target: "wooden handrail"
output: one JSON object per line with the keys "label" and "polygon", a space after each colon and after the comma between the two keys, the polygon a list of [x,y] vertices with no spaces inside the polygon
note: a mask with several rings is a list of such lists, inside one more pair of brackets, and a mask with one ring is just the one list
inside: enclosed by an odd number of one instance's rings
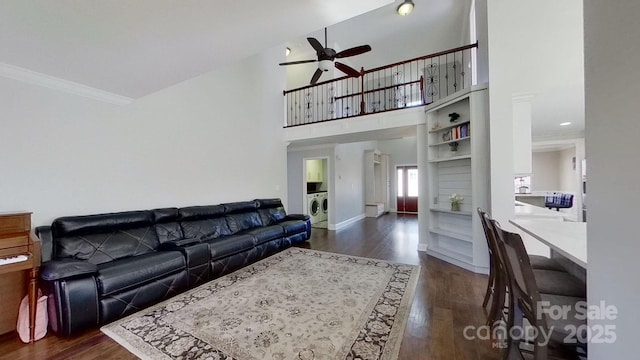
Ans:
{"label": "wooden handrail", "polygon": [[452,49],[439,52],[403,61],[391,64],[368,70],[365,70],[365,73],[369,73],[401,65],[415,61],[428,59],[461,51],[477,47],[479,42],[475,42],[477,43],[467,45]]}
{"label": "wooden handrail", "polygon": [[[358,78],[345,76],[289,90],[282,91],[288,105],[286,127],[295,126],[323,121],[367,115],[367,102],[372,102],[372,111],[378,113],[381,101],[367,98],[366,94],[377,93],[384,94],[384,111],[416,106],[423,106],[459,90],[460,85],[463,90],[467,84],[465,80],[465,52],[469,52],[478,47],[478,42],[471,44],[382,66],[367,70],[360,68]],[[387,102],[395,102],[399,103],[391,109],[387,109]],[[386,92],[395,88],[399,89],[393,91],[388,99]],[[371,82],[371,89],[364,89],[367,82]],[[445,65],[442,75],[440,68],[442,61]],[[461,70],[457,71],[457,64],[463,65]],[[391,86],[388,80],[389,75],[392,75]],[[453,83],[449,80],[451,72],[453,76]],[[344,108],[336,111],[336,106]],[[400,107],[400,101],[405,105]],[[411,86],[407,90],[404,86]],[[414,85],[418,86],[417,92]]]}
{"label": "wooden handrail", "polygon": [[366,94],[371,93],[397,88],[408,85],[416,84],[421,83],[421,80],[414,80],[416,81],[412,81],[398,84],[379,88],[364,91],[356,93],[348,94],[336,97],[334,99],[338,100],[350,97],[359,96]]}
{"label": "wooden handrail", "polygon": [[[475,43],[439,52],[403,61],[394,63],[371,69],[367,70],[361,69],[361,77],[369,73],[386,69],[401,65],[415,61],[424,60],[444,55],[478,47],[478,42]],[[351,78],[350,76],[344,76],[342,77],[336,78],[317,83],[312,85],[308,85],[301,87],[289,90],[283,90],[283,96],[289,93],[314,87]]]}

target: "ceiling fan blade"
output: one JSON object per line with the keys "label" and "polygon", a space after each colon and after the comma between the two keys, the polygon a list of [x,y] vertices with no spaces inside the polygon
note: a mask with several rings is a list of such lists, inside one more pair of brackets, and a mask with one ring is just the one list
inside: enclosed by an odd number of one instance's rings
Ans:
{"label": "ceiling fan blade", "polygon": [[341,58],[353,56],[365,53],[371,51],[371,47],[368,45],[361,45],[363,46],[359,46],[351,48],[341,51],[335,55],[335,58]]}
{"label": "ceiling fan blade", "polygon": [[317,82],[322,74],[323,71],[321,69],[317,69],[315,73],[313,75],[310,84],[313,85]]}
{"label": "ceiling fan blade", "polygon": [[358,77],[361,75],[360,72],[353,68],[347,65],[343,64],[339,62],[335,62],[335,67],[346,74],[352,77]]}
{"label": "ceiling fan blade", "polygon": [[306,60],[296,61],[280,63],[279,65],[289,65],[299,64],[315,62],[319,61],[315,59],[313,60]]}
{"label": "ceiling fan blade", "polygon": [[316,51],[318,55],[323,54],[324,52],[324,48],[318,40],[314,38],[310,37],[307,38],[307,39],[310,44]]}

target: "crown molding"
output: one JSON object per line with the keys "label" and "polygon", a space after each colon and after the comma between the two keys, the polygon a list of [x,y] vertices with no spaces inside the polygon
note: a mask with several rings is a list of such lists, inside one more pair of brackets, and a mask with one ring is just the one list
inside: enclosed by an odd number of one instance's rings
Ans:
{"label": "crown molding", "polygon": [[134,99],[105,91],[77,83],[48,75],[12,65],[4,63],[0,63],[0,77],[3,77],[31,84],[88,98],[117,105],[127,105],[133,102]]}
{"label": "crown molding", "polygon": [[551,143],[553,142],[558,143],[567,142],[569,141],[574,142],[581,139],[584,140],[585,137],[584,130],[577,130],[579,131],[565,132],[557,134],[546,134],[536,135],[532,136],[532,143]]}

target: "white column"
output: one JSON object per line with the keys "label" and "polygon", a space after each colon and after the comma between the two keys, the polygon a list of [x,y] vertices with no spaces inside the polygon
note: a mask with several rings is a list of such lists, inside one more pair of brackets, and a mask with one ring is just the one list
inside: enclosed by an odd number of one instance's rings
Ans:
{"label": "white column", "polygon": [[534,97],[532,94],[518,94],[512,96],[512,110],[513,132],[513,153],[514,175],[530,175],[532,171],[532,110],[531,103]]}

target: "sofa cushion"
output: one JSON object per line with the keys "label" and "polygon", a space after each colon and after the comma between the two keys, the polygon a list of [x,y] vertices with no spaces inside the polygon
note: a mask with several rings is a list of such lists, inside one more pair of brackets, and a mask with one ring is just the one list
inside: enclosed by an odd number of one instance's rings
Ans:
{"label": "sofa cushion", "polygon": [[217,238],[223,236],[227,236],[232,234],[231,230],[230,230],[224,217],[215,218],[191,221],[182,221],[180,225],[181,225],[183,235],[187,238],[196,238],[200,239],[207,238]]}
{"label": "sofa cushion", "polygon": [[283,227],[278,225],[273,225],[271,226],[261,227],[250,230],[245,233],[255,237],[255,244],[258,245],[274,239],[281,238],[285,235]]}
{"label": "sofa cushion", "polygon": [[237,213],[226,216],[227,223],[229,228],[234,234],[238,232],[255,228],[263,225],[259,215],[256,211],[252,211],[254,212]]}
{"label": "sofa cushion", "polygon": [[123,258],[142,255],[148,253],[153,252],[159,247],[159,242],[155,230],[151,224],[150,226],[130,229],[119,229],[109,232],[79,235],[77,236],[67,236],[56,239],[56,243],[54,247],[54,259],[72,258],[79,260],[84,260],[94,264],[99,264]]}
{"label": "sofa cushion", "polygon": [[225,207],[224,208],[225,214],[230,214],[256,211],[258,207],[258,203],[255,201],[244,201],[246,202],[242,202],[226,203],[221,205]]}
{"label": "sofa cushion", "polygon": [[152,210],[155,226],[155,228],[160,244],[168,241],[173,241],[184,238],[179,222],[180,215],[177,208],[163,208],[161,209],[156,209]]}
{"label": "sofa cushion", "polygon": [[239,234],[226,237],[214,239],[206,239],[202,241],[210,244],[209,245],[211,256],[211,262],[234,254],[248,250],[253,248],[255,243],[254,237],[248,234]]}
{"label": "sofa cushion", "polygon": [[299,233],[307,232],[307,225],[305,221],[301,220],[286,220],[288,221],[283,221],[278,223],[278,225],[282,226],[286,236]]}
{"label": "sofa cushion", "polygon": [[225,212],[225,209],[223,205],[208,205],[206,206],[196,206],[180,208],[179,211],[180,217],[180,221],[190,221],[208,219],[217,218],[223,216]]}
{"label": "sofa cushion", "polygon": [[281,221],[286,217],[286,213],[283,207],[276,207],[272,208],[257,209],[259,214],[262,222],[265,226],[268,225],[272,225],[277,223]]}
{"label": "sofa cushion", "polygon": [[186,269],[186,265],[184,257],[179,251],[162,251],[118,260],[98,265],[98,273],[97,277],[98,289],[100,295],[104,296],[123,291],[127,289],[140,286],[153,280],[161,278],[173,273]]}
{"label": "sofa cushion", "polygon": [[55,220],[52,224],[52,231],[55,238],[64,237],[80,236],[88,234],[114,232],[112,231],[147,227],[153,225],[153,219],[150,211],[129,211],[127,212],[111,213],[91,215],[62,217]]}

